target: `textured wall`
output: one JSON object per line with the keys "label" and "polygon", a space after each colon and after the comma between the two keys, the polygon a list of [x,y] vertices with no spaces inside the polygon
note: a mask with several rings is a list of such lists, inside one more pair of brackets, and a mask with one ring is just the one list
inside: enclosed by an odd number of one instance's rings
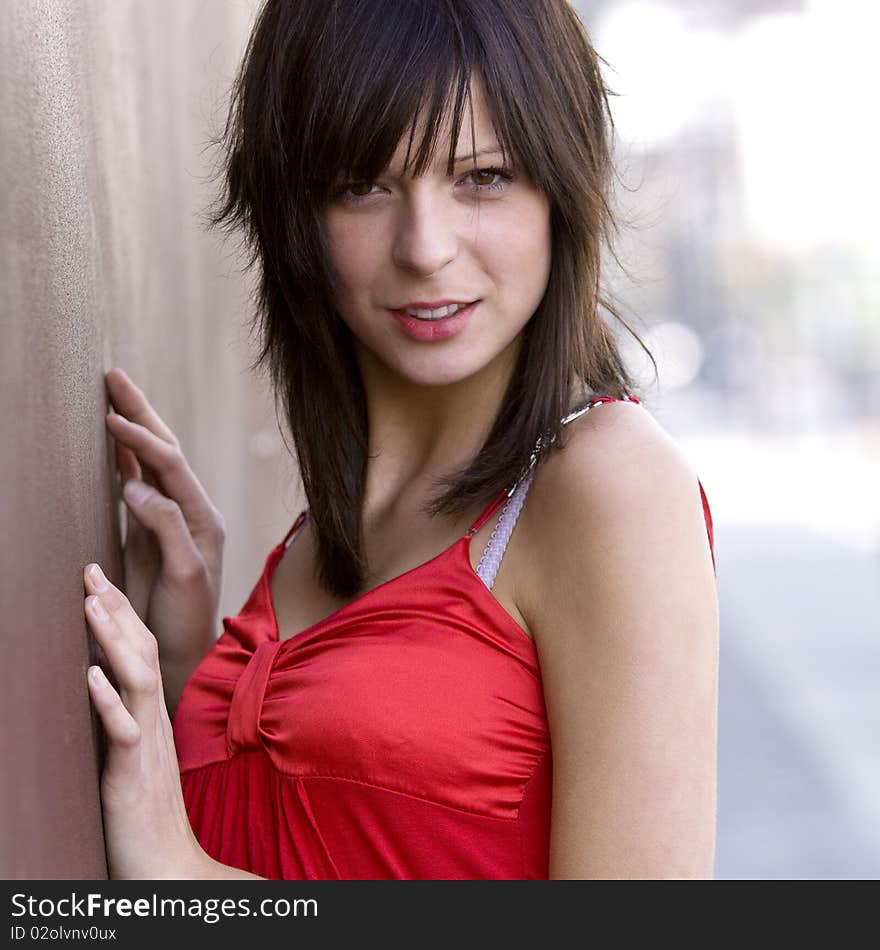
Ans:
{"label": "textured wall", "polygon": [[228,88],[257,3],[190,0],[17,0],[0,6],[0,336],[2,470],[0,604],[2,608],[2,817],[0,875],[6,878],[99,878],[106,874],[101,828],[96,718],[92,715],[84,677],[92,648],[83,615],[82,567],[95,559],[120,583],[120,518],[111,445],[106,434],[103,371],[120,364],[139,383],[180,439],[193,468],[229,524],[222,614],[236,613],[262,568],[262,561],[293,520],[301,492],[289,459],[283,454],[267,389],[246,371],[255,353],[247,338],[248,286],[239,275],[234,246],[202,231],[196,216],[209,202],[207,136],[223,119]]}

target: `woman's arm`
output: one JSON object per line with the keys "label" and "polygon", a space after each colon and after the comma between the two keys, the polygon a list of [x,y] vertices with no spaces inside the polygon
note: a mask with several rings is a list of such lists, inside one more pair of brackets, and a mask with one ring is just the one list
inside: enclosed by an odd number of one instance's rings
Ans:
{"label": "woman's arm", "polygon": [[218,863],[204,852],[191,828],[185,806],[171,724],[165,704],[156,637],[144,625],[121,590],[112,585],[95,564],[84,571],[85,611],[90,626],[105,655],[118,685],[112,684],[99,666],[89,667],[89,692],[102,721],[108,741],[107,756],[100,780],[105,842],[110,876],[115,879],[261,879],[256,875]]}
{"label": "woman's arm", "polygon": [[267,879],[240,869],[221,864],[202,852],[204,856],[192,877],[196,879],[215,880],[241,880],[245,879],[258,880],[267,880]]}
{"label": "woman's arm", "polygon": [[716,587],[697,478],[678,447],[644,409],[622,402],[589,414],[562,451],[548,459],[534,484],[526,530],[533,568],[521,606],[537,642],[553,751],[553,788],[550,863],[550,878],[709,878],[713,877],[716,810],[716,758],[719,619]]}

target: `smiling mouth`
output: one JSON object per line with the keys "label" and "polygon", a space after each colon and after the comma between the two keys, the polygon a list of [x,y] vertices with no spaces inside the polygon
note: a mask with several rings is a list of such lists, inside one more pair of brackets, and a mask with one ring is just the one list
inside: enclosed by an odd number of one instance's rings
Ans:
{"label": "smiling mouth", "polygon": [[450,318],[478,301],[470,301],[447,306],[432,310],[416,308],[396,310],[393,312],[426,322],[434,322]]}
{"label": "smiling mouth", "polygon": [[469,323],[474,312],[478,308],[481,301],[478,299],[459,308],[446,316],[434,317],[420,317],[405,310],[397,310],[389,309],[388,312],[399,326],[403,333],[414,339],[424,343],[447,340],[461,333]]}

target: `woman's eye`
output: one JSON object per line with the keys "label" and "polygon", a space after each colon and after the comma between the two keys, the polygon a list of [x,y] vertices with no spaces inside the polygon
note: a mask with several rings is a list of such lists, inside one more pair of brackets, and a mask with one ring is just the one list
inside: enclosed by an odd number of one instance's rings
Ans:
{"label": "woman's eye", "polygon": [[496,169],[477,169],[470,173],[471,180],[480,188],[487,187],[492,187],[496,182],[492,181],[501,174]]}
{"label": "woman's eye", "polygon": [[350,205],[365,201],[373,197],[375,193],[373,189],[378,187],[373,182],[365,181],[343,181],[336,184],[329,193],[328,197],[330,201]]}
{"label": "woman's eye", "polygon": [[466,176],[472,180],[476,187],[476,192],[482,192],[500,189],[505,189],[510,182],[514,179],[514,175],[510,169],[491,167],[482,169],[475,169]]}
{"label": "woman's eye", "polygon": [[[462,181],[470,180],[474,186],[472,190],[479,194],[491,191],[505,189],[515,176],[510,169],[504,168],[488,167],[490,168],[475,169],[465,175]],[[356,204],[372,197],[375,193],[373,189],[379,187],[371,182],[362,181],[360,182],[350,182],[339,186],[335,192],[335,196],[342,201],[351,204]]]}
{"label": "woman's eye", "polygon": [[[488,184],[492,183],[491,179],[494,178],[496,173],[486,169],[482,169],[471,173],[473,174],[475,183],[479,185]],[[476,181],[481,176],[488,176],[491,181]]]}
{"label": "woman's eye", "polygon": [[345,199],[356,201],[368,197],[371,193],[371,189],[375,186],[369,182],[353,182],[342,186],[337,191],[337,195]]}

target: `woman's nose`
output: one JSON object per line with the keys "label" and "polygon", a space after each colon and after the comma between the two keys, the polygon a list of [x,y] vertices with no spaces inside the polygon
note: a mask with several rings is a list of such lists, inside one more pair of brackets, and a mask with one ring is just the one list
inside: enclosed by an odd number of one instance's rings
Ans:
{"label": "woman's nose", "polygon": [[442,207],[442,198],[424,192],[412,195],[400,206],[393,246],[393,260],[396,265],[425,277],[440,270],[458,254],[458,239],[451,210]]}

